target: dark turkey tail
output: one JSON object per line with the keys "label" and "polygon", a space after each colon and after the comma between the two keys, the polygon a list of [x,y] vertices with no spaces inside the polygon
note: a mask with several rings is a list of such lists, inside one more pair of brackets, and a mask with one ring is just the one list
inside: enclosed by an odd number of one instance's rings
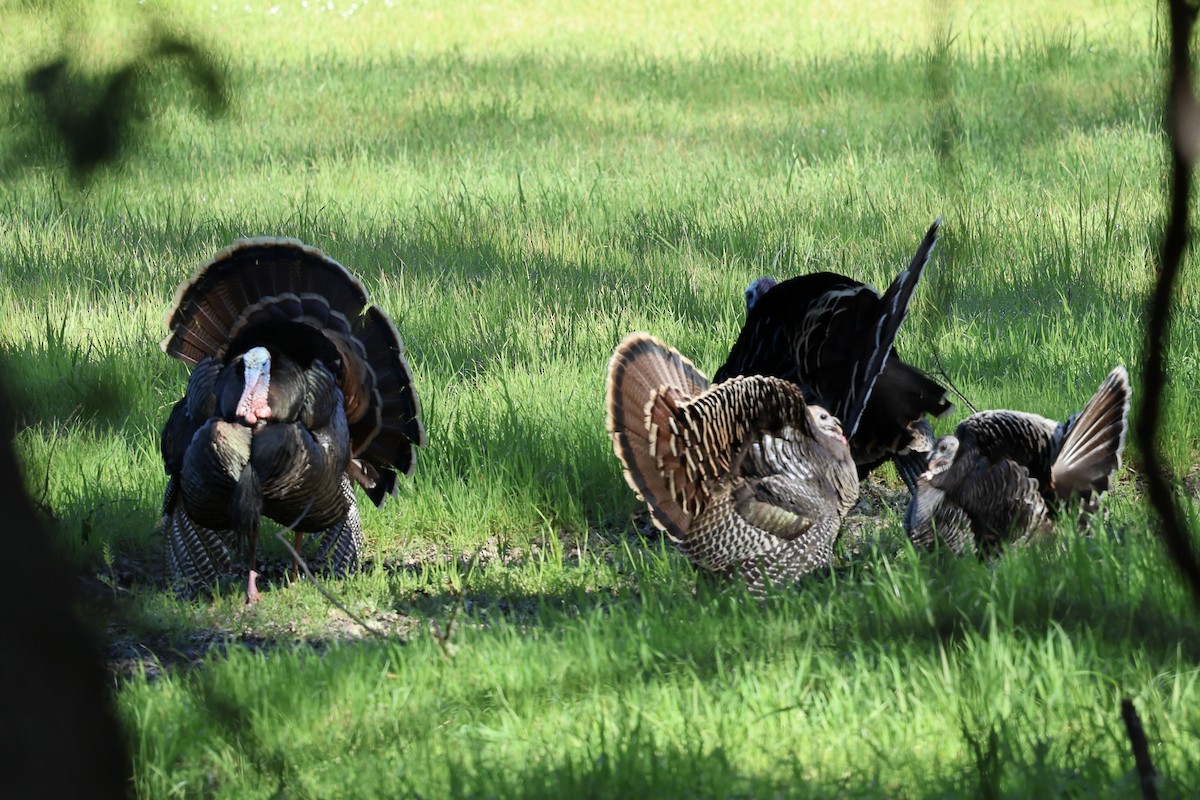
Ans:
{"label": "dark turkey tail", "polygon": [[855,364],[855,373],[849,387],[850,394],[842,422],[848,438],[853,439],[873,392],[876,382],[888,363],[898,331],[907,314],[909,302],[937,243],[941,222],[940,217],[932,223],[907,268],[896,277],[882,296],[880,303],[881,311],[872,345],[866,357]]}
{"label": "dark turkey tail", "polygon": [[259,238],[241,240],[222,250],[179,287],[167,324],[172,333],[161,343],[164,351],[192,367],[208,355],[223,360],[227,354],[254,345],[272,346],[300,360],[318,358],[336,374],[343,395],[353,454],[358,460],[352,472],[376,506],[396,490],[397,473],[412,474],[415,448],[426,444],[418,400],[400,336],[388,316],[370,303],[364,284],[345,267],[318,250],[291,239]]}
{"label": "dark turkey tail", "polygon": [[682,472],[667,462],[678,458],[678,451],[672,454],[671,439],[676,430],[674,408],[707,390],[710,382],[691,362],[671,347],[646,333],[634,333],[624,339],[616,349],[609,365],[606,392],[607,429],[613,440],[614,450],[622,465],[626,482],[650,507],[655,524],[678,538],[686,536],[690,514],[674,499],[678,496],[677,476]]}
{"label": "dark turkey tail", "polygon": [[374,379],[374,396],[379,414],[370,414],[351,424],[350,431],[355,456],[360,463],[376,466],[378,473],[372,483],[361,484],[376,507],[396,491],[398,473],[411,475],[415,466],[415,447],[424,447],[427,443],[425,430],[421,421],[421,408],[399,334],[385,313],[373,306],[358,318],[354,331],[357,340],[361,342]]}
{"label": "dark turkey tail", "polygon": [[1076,493],[1083,497],[1085,511],[1094,505],[1093,493],[1101,494],[1109,489],[1112,474],[1119,469],[1127,431],[1127,420],[1131,397],[1131,391],[1126,370],[1123,366],[1117,366],[1107,377],[1082,410],[1067,421],[1061,448],[1051,469],[1052,480],[1056,493],[1064,499]]}
{"label": "dark turkey tail", "polygon": [[889,458],[894,458],[905,482],[910,485],[899,455],[912,450],[927,453],[932,446],[931,427],[921,425],[925,416],[941,416],[952,408],[945,388],[918,369],[892,357],[876,380],[872,400],[851,443],[851,448],[862,475]]}
{"label": "dark turkey tail", "polygon": [[318,250],[291,239],[257,238],[240,240],[223,249],[178,287],[173,308],[166,319],[170,335],[161,343],[164,352],[193,366],[206,356],[224,357],[230,345],[251,326],[300,321],[320,330],[330,323],[331,312],[342,314],[341,329],[348,333],[350,320],[357,317],[369,302],[364,285],[347,269]]}

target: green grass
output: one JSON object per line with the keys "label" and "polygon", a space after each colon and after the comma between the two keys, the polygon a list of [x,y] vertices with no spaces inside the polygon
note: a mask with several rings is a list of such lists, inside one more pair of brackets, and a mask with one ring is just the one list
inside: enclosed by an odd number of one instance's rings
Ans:
{"label": "green grass", "polygon": [[[161,65],[149,86],[151,115],[135,153],[81,185],[56,163],[23,91],[25,71],[70,50],[91,74],[119,66],[160,18],[154,8],[98,2],[60,20],[37,4],[0,9],[10,39],[0,62],[0,347],[20,406],[18,444],[32,495],[53,517],[62,548],[83,572],[104,578],[90,613],[120,653],[144,644],[116,684],[141,796],[302,796],[631,796],[1137,796],[1117,702],[1133,695],[1146,722],[1168,797],[1199,783],[1197,617],[1160,552],[1136,483],[1142,457],[1132,441],[1107,520],[1092,536],[1007,555],[993,566],[920,557],[905,547],[893,507],[875,500],[865,539],[846,542],[841,570],[758,605],[737,590],[710,587],[666,544],[639,532],[642,518],[603,433],[602,380],[611,349],[630,330],[650,330],[715,372],[742,322],[742,289],[754,276],[834,269],[883,286],[907,260],[931,219],[944,217],[944,238],[899,340],[905,359],[947,375],[975,406],[1019,408],[1061,418],[1078,409],[1116,362],[1140,374],[1146,294],[1154,279],[1167,161],[1160,126],[1162,32],[1151,3],[891,4],[608,4],[602,12],[564,3],[310,4],[173,4],[170,22],[209,48],[231,79],[230,113],[214,120],[192,108],[188,81]],[[155,584],[162,474],[156,436],[187,375],[157,348],[175,286],[217,249],[241,235],[288,235],[316,245],[358,272],[403,333],[431,440],[396,499],[364,513],[372,564],[363,575],[331,584],[354,612],[392,637],[374,642],[308,585],[274,585],[258,608],[242,609],[234,580],[210,602],[178,602]],[[1200,418],[1190,389],[1200,383],[1200,278],[1188,268],[1178,291],[1163,449],[1178,476],[1200,466]],[[451,658],[429,630],[456,617]],[[898,481],[886,471],[871,492],[894,500]],[[963,403],[937,428],[948,431],[968,411]]]}
{"label": "green grass", "polygon": [[[184,674],[149,682],[137,676],[121,691],[121,708],[133,726],[143,794],[166,796],[173,785],[266,797],[281,788],[291,796],[626,796],[654,791],[669,796],[1052,796],[1081,791],[1095,796],[1136,797],[1117,707],[1121,696],[1133,696],[1153,736],[1155,760],[1167,775],[1163,795],[1184,797],[1197,778],[1196,627],[1177,613],[1187,599],[1176,583],[1155,579],[1166,567],[1153,541],[1109,529],[1096,540],[1070,540],[1059,550],[1015,553],[990,571],[966,561],[916,559],[911,551],[870,559],[760,605],[741,592],[690,586],[678,560],[655,549],[633,554],[617,574],[637,574],[641,592],[599,593],[568,584],[577,570],[558,572],[525,588],[513,585],[512,567],[486,568],[471,581],[471,602],[448,659],[431,637],[418,631],[404,642],[352,641],[319,647],[299,643],[267,655],[236,648]],[[366,577],[399,614],[447,620],[454,592],[433,586],[414,597],[407,577]],[[292,614],[313,602],[289,597]]]}

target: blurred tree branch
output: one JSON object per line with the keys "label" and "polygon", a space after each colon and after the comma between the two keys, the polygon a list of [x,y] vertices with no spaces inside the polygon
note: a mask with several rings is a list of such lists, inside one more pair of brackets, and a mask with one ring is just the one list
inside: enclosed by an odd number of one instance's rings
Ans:
{"label": "blurred tree branch", "polygon": [[[8,519],[0,534],[16,569],[0,583],[0,600],[5,608],[21,609],[10,621],[4,647],[0,649],[0,771],[4,776],[5,796],[125,798],[133,791],[131,755],[114,706],[113,685],[98,652],[95,636],[79,616],[75,577],[55,548],[25,489],[26,485],[13,444],[16,416],[6,389],[0,385],[0,499]],[[22,83],[0,86],[10,104],[7,124],[16,129],[16,140],[6,140],[0,159],[0,179],[13,172],[60,163],[64,158],[76,180],[86,180],[102,165],[117,163],[131,151],[138,133],[151,118],[152,100],[177,76],[199,91],[193,102],[214,117],[228,107],[226,80],[212,57],[185,38],[154,27],[149,43],[109,74],[88,74],[69,50],[26,72]],[[46,3],[45,12],[53,15],[52,4]]]}
{"label": "blurred tree branch", "polygon": [[1135,434],[1143,457],[1150,501],[1161,519],[1161,535],[1168,552],[1190,586],[1196,603],[1200,607],[1200,567],[1193,538],[1164,461],[1156,445],[1159,431],[1166,374],[1165,366],[1175,285],[1189,244],[1188,223],[1192,174],[1200,142],[1200,115],[1191,75],[1189,44],[1198,9],[1184,0],[1169,0],[1167,7],[1170,22],[1165,124],[1172,155],[1172,171],[1167,222],[1164,235],[1158,279],[1151,297],[1140,409]]}
{"label": "blurred tree branch", "polygon": [[1135,766],[1143,800],[1157,800],[1157,772],[1153,764],[1145,731],[1132,700],[1124,697],[1121,701],[1121,715],[1125,724],[1135,762]]}
{"label": "blurred tree branch", "polygon": [[61,54],[26,73],[23,88],[25,99],[14,104],[15,121],[26,131],[25,142],[0,161],[0,177],[25,168],[65,159],[76,181],[87,181],[98,167],[116,163],[135,149],[139,135],[152,119],[153,97],[178,76],[191,90],[192,105],[213,118],[223,115],[229,106],[226,74],[213,55],[185,37],[157,25],[152,27],[148,43],[122,64],[106,74],[88,74],[73,55]]}
{"label": "blurred tree branch", "polygon": [[65,797],[126,798],[132,793],[132,767],[127,742],[117,718],[110,679],[100,659],[94,635],[76,614],[77,582],[53,545],[53,540],[31,503],[13,442],[16,425],[14,406],[0,379],[0,502],[5,511],[5,525],[0,526],[0,540],[15,567],[0,583],[0,605],[18,611],[8,617],[4,648],[0,648],[0,771],[4,776],[4,792],[7,797]]}

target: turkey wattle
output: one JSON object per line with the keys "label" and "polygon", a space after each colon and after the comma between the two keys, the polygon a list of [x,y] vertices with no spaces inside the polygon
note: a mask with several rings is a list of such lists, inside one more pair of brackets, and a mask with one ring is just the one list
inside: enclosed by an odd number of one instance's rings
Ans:
{"label": "turkey wattle", "polygon": [[160,441],[168,479],[163,506],[166,576],[171,583],[212,586],[220,574],[231,569],[235,547],[242,543],[249,551],[247,601],[257,601],[256,543],[261,515],[293,528],[298,549],[305,532],[322,535],[316,561],[340,574],[357,567],[363,539],[353,484],[359,484],[377,506],[396,490],[397,473],[411,474],[416,447],[426,444],[418,402],[399,335],[386,314],[370,304],[364,285],[342,265],[296,240],[248,238],[223,250],[179,287],[167,324],[172,333],[162,342],[163,351],[193,368],[185,396],[175,404]]}

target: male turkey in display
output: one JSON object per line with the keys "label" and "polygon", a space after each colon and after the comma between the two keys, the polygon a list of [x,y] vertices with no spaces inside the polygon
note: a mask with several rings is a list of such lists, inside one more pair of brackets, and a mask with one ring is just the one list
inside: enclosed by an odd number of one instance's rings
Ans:
{"label": "male turkey in display", "polygon": [[675,349],[644,333],[634,333],[618,346],[609,365],[606,393],[607,427],[628,483],[648,505],[655,525],[669,535],[695,565],[725,577],[740,576],[756,594],[768,584],[786,583],[829,563],[840,522],[857,500],[860,486],[840,422],[824,409],[806,404],[798,387],[786,381],[764,376],[739,377],[715,386]]}
{"label": "male turkey in display", "polygon": [[[829,409],[853,433],[848,442],[861,477],[891,457],[910,491],[915,490],[916,476],[922,472],[934,436],[925,415],[940,416],[951,408],[946,389],[920,370],[900,360],[893,345],[910,300],[937,241],[941,220],[933,222],[907,269],[900,273],[881,297],[874,288],[841,274],[822,272],[799,276],[778,283],[772,278],[759,278],[746,288],[747,317],[724,365],[717,372],[714,379],[718,383],[738,375],[767,375],[792,381],[803,389],[806,400]],[[861,418],[852,415],[855,408]]]}
{"label": "male turkey in display", "polygon": [[1081,411],[1062,424],[1035,414],[1004,410],[981,411],[960,422],[954,435],[939,438],[904,517],[905,528],[915,545],[931,548],[939,538],[955,552],[977,551],[984,555],[994,554],[1008,541],[1025,541],[1049,530],[1066,501],[1077,495],[1081,501],[1079,524],[1083,528],[1119,466],[1126,435],[1130,393],[1127,371],[1120,365],[1113,370]]}
{"label": "male turkey in display", "polygon": [[323,534],[316,560],[340,575],[358,566],[363,535],[353,485],[357,482],[377,506],[396,490],[397,472],[412,474],[416,447],[426,444],[418,403],[399,335],[387,315],[369,302],[364,285],[342,265],[296,240],[242,239],[218,254],[180,286],[167,321],[171,334],[162,342],[163,351],[193,367],[185,396],[177,402],[163,430],[161,446],[168,477],[163,506],[166,575],[172,584],[211,585],[232,566],[233,545],[245,545],[249,554],[247,602],[257,601],[256,543],[261,515],[294,528],[297,550],[305,532]]}

